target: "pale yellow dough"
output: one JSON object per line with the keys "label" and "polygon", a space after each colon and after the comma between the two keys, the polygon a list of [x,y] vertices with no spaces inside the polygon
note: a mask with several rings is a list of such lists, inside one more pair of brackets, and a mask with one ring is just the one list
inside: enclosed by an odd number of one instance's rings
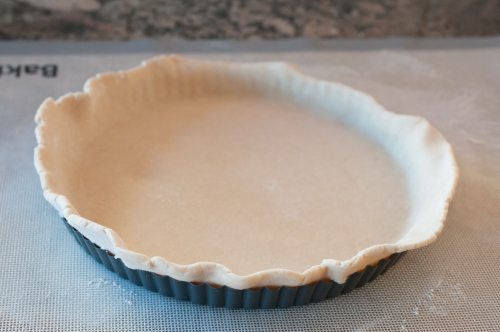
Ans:
{"label": "pale yellow dough", "polygon": [[157,59],[128,73],[108,74],[86,83],[86,93],[66,96],[56,102],[50,99],[41,106],[37,116],[39,145],[35,154],[35,163],[40,174],[45,196],[73,226],[95,243],[120,257],[127,266],[151,271],[187,281],[208,282],[240,288],[275,285],[299,285],[325,278],[343,282],[348,275],[394,252],[415,248],[431,242],[440,231],[456,182],[458,172],[450,147],[438,132],[422,119],[392,114],[384,110],[369,97],[345,87],[304,77],[286,65],[276,64],[247,65],[199,62],[175,57]]}
{"label": "pale yellow dough", "polygon": [[342,125],[313,116],[290,103],[269,101],[255,98],[230,98],[218,97],[173,102],[152,111],[153,115],[140,120],[118,123],[100,134],[82,150],[81,160],[75,162],[70,181],[72,185],[67,197],[83,217],[115,230],[130,249],[151,256],[161,256],[180,264],[210,261],[221,263],[237,274],[244,275],[274,268],[282,268],[302,272],[321,262],[323,256],[346,261],[359,251],[375,244],[396,242],[408,229],[408,215],[409,203],[406,182],[403,173],[384,149]]}

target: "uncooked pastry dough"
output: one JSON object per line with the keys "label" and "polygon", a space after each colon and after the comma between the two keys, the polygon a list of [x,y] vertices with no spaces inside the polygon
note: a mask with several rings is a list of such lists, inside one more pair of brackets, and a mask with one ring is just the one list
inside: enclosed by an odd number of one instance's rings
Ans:
{"label": "uncooked pastry dough", "polygon": [[150,271],[185,281],[208,282],[240,289],[263,286],[295,286],[329,278],[341,283],[351,274],[393,253],[419,247],[432,242],[440,231],[457,181],[458,171],[450,146],[439,133],[421,118],[393,114],[385,110],[370,97],[347,87],[306,77],[285,63],[237,64],[202,62],[173,56],[154,59],[131,71],[99,75],[85,84],[85,92],[63,96],[55,102],[49,98],[41,106],[36,116],[38,145],[35,151],[35,162],[46,197],[74,227],[93,242],[121,258],[128,267]]}

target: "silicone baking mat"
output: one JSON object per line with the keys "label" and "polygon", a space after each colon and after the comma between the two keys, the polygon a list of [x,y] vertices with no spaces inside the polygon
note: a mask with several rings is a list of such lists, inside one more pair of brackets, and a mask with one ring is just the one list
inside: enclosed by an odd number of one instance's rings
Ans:
{"label": "silicone baking mat", "polygon": [[[371,41],[313,41],[301,40],[262,42],[162,42],[142,41],[126,43],[0,43],[0,331],[244,331],[441,331],[500,331],[500,86],[500,38],[481,39],[422,40],[394,39]],[[55,210],[44,200],[37,175],[33,166],[33,150],[36,144],[33,119],[38,106],[47,96],[58,97],[68,92],[81,91],[85,79],[100,72],[130,68],[155,55],[172,52],[201,59],[244,61],[289,61],[307,74],[320,78],[342,82],[372,95],[387,108],[397,113],[422,115],[443,133],[453,146],[460,169],[460,179],[444,230],[434,244],[408,253],[398,264],[377,280],[348,294],[316,304],[286,309],[256,310],[234,310],[196,305],[161,296],[139,287],[109,271],[84,252],[66,229]]]}

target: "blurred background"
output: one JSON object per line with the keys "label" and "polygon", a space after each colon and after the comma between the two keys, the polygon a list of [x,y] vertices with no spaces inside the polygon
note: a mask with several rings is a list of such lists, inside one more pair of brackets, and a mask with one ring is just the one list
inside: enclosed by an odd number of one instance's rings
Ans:
{"label": "blurred background", "polygon": [[316,38],[361,38],[399,36],[426,37],[475,36],[500,35],[500,0],[297,0],[211,0],[207,1],[153,0],[0,0],[0,40],[22,39],[27,40],[127,40],[144,38],[179,39],[271,39],[301,37]]}

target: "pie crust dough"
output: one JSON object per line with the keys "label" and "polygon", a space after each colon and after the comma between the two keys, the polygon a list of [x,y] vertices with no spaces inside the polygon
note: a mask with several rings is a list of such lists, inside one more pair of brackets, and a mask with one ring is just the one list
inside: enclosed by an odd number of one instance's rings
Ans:
{"label": "pie crust dough", "polygon": [[394,114],[386,110],[370,96],[337,83],[321,81],[304,75],[286,63],[233,63],[197,61],[176,56],[151,59],[130,71],[100,74],[86,82],[84,92],[68,94],[55,101],[48,97],[36,114],[38,146],[35,150],[35,165],[40,177],[45,197],[71,225],[94,243],[112,253],[130,268],[146,270],[182,281],[203,282],[242,289],[265,286],[299,286],[327,278],[343,284],[349,275],[394,253],[417,248],[433,242],[441,231],[458,178],[458,170],[451,147],[437,130],[421,117]]}

